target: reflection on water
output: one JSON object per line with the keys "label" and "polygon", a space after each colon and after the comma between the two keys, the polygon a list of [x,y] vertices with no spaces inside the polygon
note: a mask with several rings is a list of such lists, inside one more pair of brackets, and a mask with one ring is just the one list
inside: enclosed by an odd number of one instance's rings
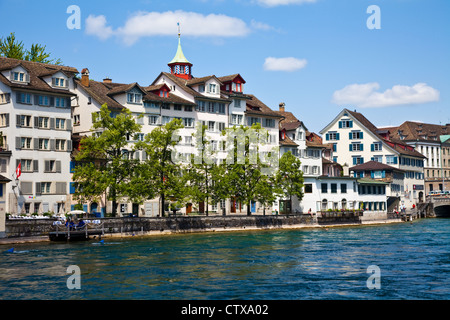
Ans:
{"label": "reflection on water", "polygon": [[[0,299],[267,299],[450,299],[450,219],[428,219],[409,223],[391,225],[321,229],[279,230],[197,234],[188,234],[141,238],[135,237],[122,240],[105,239],[104,243],[95,242],[23,244],[16,247],[13,254],[0,247]],[[381,290],[369,290],[365,284],[369,276],[366,272],[369,265],[378,265],[381,270]],[[65,284],[69,276],[66,268],[71,265],[78,265],[81,271],[81,290],[69,290]]]}

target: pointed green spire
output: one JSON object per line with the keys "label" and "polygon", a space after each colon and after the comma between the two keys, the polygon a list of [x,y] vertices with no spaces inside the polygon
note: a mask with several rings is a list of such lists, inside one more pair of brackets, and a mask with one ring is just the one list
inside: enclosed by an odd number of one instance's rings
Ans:
{"label": "pointed green spire", "polygon": [[190,63],[185,57],[184,55],[181,47],[180,32],[178,34],[178,46],[177,51],[174,58],[169,63],[169,64],[176,63]]}

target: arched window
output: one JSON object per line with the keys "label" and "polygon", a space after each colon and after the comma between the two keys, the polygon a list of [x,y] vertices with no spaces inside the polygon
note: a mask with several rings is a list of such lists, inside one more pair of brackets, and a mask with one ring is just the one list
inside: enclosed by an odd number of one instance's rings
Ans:
{"label": "arched window", "polygon": [[341,205],[342,209],[346,210],[347,208],[347,200],[346,199],[342,199],[341,201]]}
{"label": "arched window", "polygon": [[322,211],[328,210],[327,209],[328,203],[327,199],[323,199],[322,202]]}

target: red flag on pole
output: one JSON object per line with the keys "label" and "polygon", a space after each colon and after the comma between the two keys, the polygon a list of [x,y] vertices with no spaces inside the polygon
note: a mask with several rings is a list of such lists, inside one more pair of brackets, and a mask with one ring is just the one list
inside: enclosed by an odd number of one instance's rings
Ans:
{"label": "red flag on pole", "polygon": [[19,162],[18,167],[17,167],[15,172],[16,174],[16,179],[18,179],[20,177],[21,173],[21,162]]}

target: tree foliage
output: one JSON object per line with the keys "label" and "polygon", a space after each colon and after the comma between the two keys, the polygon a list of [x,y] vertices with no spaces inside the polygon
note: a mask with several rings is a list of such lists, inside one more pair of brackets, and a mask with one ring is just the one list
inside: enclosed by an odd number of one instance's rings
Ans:
{"label": "tree foliage", "polygon": [[46,46],[39,44],[32,44],[29,50],[24,48],[23,42],[16,40],[15,33],[10,33],[10,35],[4,38],[0,38],[0,56],[22,60],[38,62],[49,64],[54,64],[59,65],[63,62],[59,59],[50,59],[51,54],[46,51]]}

